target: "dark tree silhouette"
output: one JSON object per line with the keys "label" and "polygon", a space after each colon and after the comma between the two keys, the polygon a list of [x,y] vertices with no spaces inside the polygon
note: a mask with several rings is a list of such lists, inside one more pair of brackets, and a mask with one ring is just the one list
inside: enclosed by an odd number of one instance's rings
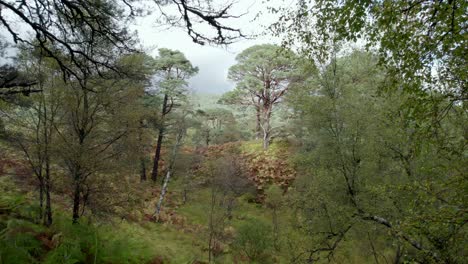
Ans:
{"label": "dark tree silhouette", "polygon": [[[9,34],[17,46],[21,45],[42,50],[43,56],[53,58],[62,70],[64,79],[73,79],[82,83],[86,76],[96,72],[99,76],[110,69],[116,71],[114,59],[126,53],[136,52],[136,37],[128,31],[127,26],[135,17],[143,15],[141,2],[137,0],[99,1],[43,0],[20,1],[8,0],[0,0],[0,28]],[[194,42],[202,45],[206,43],[219,45],[228,44],[244,36],[239,29],[226,26],[223,22],[227,19],[239,17],[229,14],[234,3],[227,3],[224,7],[213,8],[210,1],[170,0],[154,0],[153,3],[159,8],[162,19],[159,20],[172,26],[183,26]],[[201,32],[193,26],[200,23],[206,24],[214,30],[215,34]],[[177,5],[178,15],[168,16],[164,8],[168,5]],[[19,86],[28,86],[23,82],[10,82],[8,87],[4,84],[1,88],[9,88]],[[85,51],[95,46],[102,46],[103,44],[111,48],[90,52]],[[25,30],[31,34],[24,34]]]}

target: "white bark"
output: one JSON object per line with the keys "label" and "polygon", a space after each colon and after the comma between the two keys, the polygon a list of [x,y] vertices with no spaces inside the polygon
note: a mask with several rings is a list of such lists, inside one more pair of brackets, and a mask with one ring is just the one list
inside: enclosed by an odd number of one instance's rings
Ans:
{"label": "white bark", "polygon": [[171,157],[170,158],[169,166],[165,177],[164,182],[156,208],[155,213],[152,215],[155,217],[156,221],[159,221],[160,214],[162,205],[167,191],[168,185],[168,183],[171,177],[175,161],[177,154],[177,152],[181,144],[183,136],[184,136],[185,130],[180,130],[177,136],[176,142],[173,148]]}

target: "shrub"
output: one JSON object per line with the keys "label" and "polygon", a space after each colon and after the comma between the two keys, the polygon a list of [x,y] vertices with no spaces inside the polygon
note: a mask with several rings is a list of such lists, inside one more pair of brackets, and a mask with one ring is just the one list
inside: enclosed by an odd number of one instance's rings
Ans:
{"label": "shrub", "polygon": [[272,245],[272,236],[271,227],[267,224],[261,221],[255,220],[248,220],[240,226],[237,231],[237,235],[233,245],[238,251],[245,255],[253,262],[258,262],[265,263],[268,258],[268,254],[267,253],[270,249]]}

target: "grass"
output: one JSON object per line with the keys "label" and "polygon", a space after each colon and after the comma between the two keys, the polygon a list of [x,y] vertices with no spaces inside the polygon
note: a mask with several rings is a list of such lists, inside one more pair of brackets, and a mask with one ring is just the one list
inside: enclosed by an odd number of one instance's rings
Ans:
{"label": "grass", "polygon": [[[211,188],[200,186],[190,191],[187,202],[182,204],[183,177],[177,177],[168,185],[171,196],[170,208],[162,208],[166,212],[172,212],[185,220],[182,225],[171,223],[156,223],[141,219],[134,221],[123,221],[119,218],[109,219],[92,219],[93,224],[86,224],[88,219],[83,218],[80,225],[71,225],[69,211],[55,202],[54,224],[50,228],[46,228],[33,222],[19,219],[12,214],[0,218],[0,264],[19,263],[116,263],[161,263],[191,263],[208,260],[208,224],[211,201]],[[231,237],[222,239],[224,250],[217,257],[215,263],[238,263],[240,251],[234,247],[238,230],[249,223],[261,222],[272,227],[272,211],[264,205],[248,202],[249,198],[245,195],[237,198],[232,214],[232,219],[226,220],[225,228],[233,231]],[[13,207],[15,213],[33,220],[37,208],[32,201],[36,200],[32,193],[21,193],[14,183],[3,175],[0,179],[0,207]],[[280,250],[268,249],[268,262],[264,261],[259,263],[289,263],[290,255],[296,252],[289,252],[285,242],[281,242],[285,246]],[[263,152],[261,142],[252,141],[241,144],[241,152],[248,153]],[[288,146],[286,142],[274,142],[267,154],[275,155]],[[281,226],[282,237],[300,237],[300,233],[296,233],[285,224]],[[281,223],[285,223],[292,214],[287,207],[278,212]],[[353,253],[343,251],[335,258],[342,259]],[[46,243],[52,243],[51,247],[46,247]],[[147,203],[153,205],[155,200]],[[244,264],[249,262],[244,259]]]}
{"label": "grass", "polygon": [[[130,222],[119,219],[106,220],[102,222],[95,218],[94,224],[86,224],[88,219],[83,219],[82,224],[76,225],[71,224],[69,214],[64,211],[56,210],[53,227],[47,228],[27,220],[22,220],[12,216],[3,216],[0,220],[0,264],[48,263],[157,263],[161,260],[165,263],[193,263],[197,261],[207,262],[208,258],[207,246],[208,242],[207,228],[208,224],[208,216],[211,200],[210,188],[201,188],[190,192],[188,203],[170,209],[187,221],[183,226],[166,223],[157,223],[146,221]],[[242,196],[236,199],[237,204],[234,210],[232,219],[226,222],[226,227],[234,229],[234,237],[225,241],[223,253],[218,256],[215,263],[236,263],[235,259],[239,260],[240,252],[230,244],[235,242],[236,230],[241,230],[246,223],[261,222],[272,227],[272,211],[263,205],[248,202],[246,198]],[[285,225],[281,225],[281,250],[268,249],[268,259],[263,259],[258,263],[289,263],[290,257],[298,252],[289,252],[286,239],[291,236],[300,239],[300,235]],[[353,251],[367,245],[356,245],[353,239],[347,239],[334,256],[337,263],[347,260],[351,263],[366,263],[373,260],[371,256],[364,257],[355,255]],[[4,201],[24,201],[14,196],[25,196],[14,191],[2,192],[0,197]],[[279,213],[280,223],[285,223],[292,212],[287,208],[282,208]],[[29,202],[21,202],[21,206],[14,209],[22,214],[32,209],[29,196]],[[181,199],[177,192],[181,187],[179,181],[175,181],[170,184],[170,189],[175,191],[174,199]],[[45,242],[56,243],[50,248],[45,247]],[[1,186],[9,186],[2,176]]]}
{"label": "grass", "polygon": [[170,263],[191,263],[196,260],[200,260],[204,259],[200,240],[191,234],[186,234],[169,226],[163,224],[149,223],[142,224],[136,223],[128,223],[124,222],[117,226],[120,234],[128,238],[137,241],[142,247],[140,248],[141,254],[154,259],[159,256]]}

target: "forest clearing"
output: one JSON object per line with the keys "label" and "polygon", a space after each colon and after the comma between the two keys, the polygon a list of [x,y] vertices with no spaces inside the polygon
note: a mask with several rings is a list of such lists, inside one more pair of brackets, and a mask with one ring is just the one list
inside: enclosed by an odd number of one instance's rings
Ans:
{"label": "forest clearing", "polygon": [[73,1],[65,0],[0,1],[0,264],[63,263],[177,263],[379,263],[467,263],[468,183],[467,164],[467,53],[468,3],[464,1],[398,1],[273,0],[269,1],[121,0]]}

